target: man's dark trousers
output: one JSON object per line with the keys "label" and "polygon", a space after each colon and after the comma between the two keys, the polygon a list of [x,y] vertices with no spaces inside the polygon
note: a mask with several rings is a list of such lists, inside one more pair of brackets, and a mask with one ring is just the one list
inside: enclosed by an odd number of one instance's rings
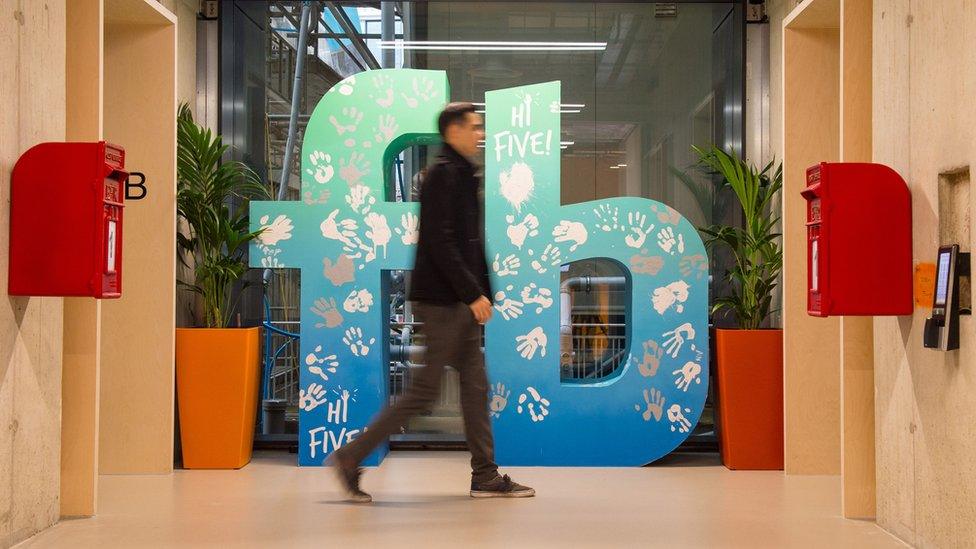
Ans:
{"label": "man's dark trousers", "polygon": [[428,410],[439,395],[444,366],[452,366],[460,375],[461,401],[467,443],[472,456],[472,480],[476,482],[490,481],[497,476],[497,466],[494,461],[494,447],[488,408],[488,384],[481,344],[481,328],[467,305],[460,303],[449,305],[417,302],[414,308],[415,315],[423,324],[421,331],[426,340],[425,365],[413,372],[411,384],[394,406],[387,407],[355,441],[337,451],[341,459],[359,463],[392,434],[398,433],[410,418]]}

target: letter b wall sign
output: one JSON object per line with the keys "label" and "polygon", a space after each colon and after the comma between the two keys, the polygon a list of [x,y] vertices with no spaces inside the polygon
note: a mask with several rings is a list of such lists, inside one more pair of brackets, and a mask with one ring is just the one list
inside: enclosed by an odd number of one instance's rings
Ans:
{"label": "letter b wall sign", "polygon": [[[666,455],[687,438],[700,417],[708,386],[707,263],[704,247],[694,227],[671,207],[643,198],[618,198],[560,206],[560,84],[552,82],[488,92],[486,99],[485,188],[487,248],[494,290],[495,317],[486,327],[486,350],[497,459],[501,465],[549,465],[640,466]],[[320,100],[309,122],[302,149],[302,201],[251,204],[252,226],[265,230],[251,248],[252,267],[301,268],[301,317],[299,462],[303,465],[321,465],[330,452],[354,440],[388,400],[390,298],[383,271],[411,268],[418,236],[418,204],[387,201],[392,159],[410,145],[437,142],[436,117],[450,95],[445,72],[403,69],[362,72],[337,84]],[[627,353],[611,378],[567,382],[560,379],[560,343],[560,265],[587,258],[607,258],[622,266],[628,282]],[[378,449],[365,464],[379,464],[387,449]]]}

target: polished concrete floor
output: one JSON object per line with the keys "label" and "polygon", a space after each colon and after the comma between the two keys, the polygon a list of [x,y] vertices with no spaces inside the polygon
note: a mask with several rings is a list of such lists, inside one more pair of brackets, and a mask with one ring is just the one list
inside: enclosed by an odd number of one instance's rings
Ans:
{"label": "polished concrete floor", "polygon": [[36,548],[245,547],[491,547],[707,547],[778,548],[790,547],[863,548],[904,546],[870,522],[843,520],[839,515],[839,481],[837,477],[787,477],[778,472],[731,472],[722,467],[713,456],[675,455],[652,467],[624,469],[517,468],[508,470],[516,480],[538,488],[537,498],[518,500],[472,500],[467,495],[468,472],[466,452],[395,452],[380,468],[368,471],[363,486],[374,495],[375,502],[368,506],[345,504],[330,470],[294,467],[294,456],[283,453],[261,453],[241,471],[178,471],[170,476],[113,476],[101,478],[99,515],[95,518],[65,521],[20,546]]}

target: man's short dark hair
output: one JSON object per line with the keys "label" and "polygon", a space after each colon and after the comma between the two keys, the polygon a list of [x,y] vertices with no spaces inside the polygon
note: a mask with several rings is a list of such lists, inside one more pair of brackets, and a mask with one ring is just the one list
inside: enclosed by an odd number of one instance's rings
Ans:
{"label": "man's short dark hair", "polygon": [[438,118],[438,129],[442,138],[446,136],[446,132],[449,126],[457,124],[464,124],[468,114],[476,111],[475,107],[472,103],[464,102],[455,102],[447,105],[440,114]]}

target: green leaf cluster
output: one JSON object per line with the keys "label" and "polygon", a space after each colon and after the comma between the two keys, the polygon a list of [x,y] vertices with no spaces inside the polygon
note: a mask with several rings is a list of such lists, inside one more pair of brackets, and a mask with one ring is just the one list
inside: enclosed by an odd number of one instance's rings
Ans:
{"label": "green leaf cluster", "polygon": [[702,168],[722,177],[724,186],[731,188],[743,211],[743,227],[715,225],[700,230],[710,251],[722,246],[732,253],[733,265],[725,276],[731,287],[731,295],[715,298],[712,307],[712,313],[733,313],[742,329],[759,329],[772,312],[771,307],[782,265],[782,252],[779,240],[780,234],[775,231],[780,219],[773,211],[773,199],[782,187],[782,163],[776,166],[771,162],[760,169],[734,154],[713,146],[707,149],[693,147]]}
{"label": "green leaf cluster", "polygon": [[[194,122],[189,106],[185,103],[180,106],[177,121],[177,209],[179,218],[184,221],[177,235],[180,261],[189,267],[188,258],[193,258],[194,283],[183,285],[200,296],[203,313],[203,327],[222,328],[228,326],[236,303],[232,301],[232,287],[248,270],[246,251],[248,243],[261,233],[249,231],[248,206],[249,199],[268,199],[269,193],[256,173],[241,162],[221,160],[228,147],[223,144],[220,136]],[[233,214],[230,204],[236,198],[242,202]]]}

